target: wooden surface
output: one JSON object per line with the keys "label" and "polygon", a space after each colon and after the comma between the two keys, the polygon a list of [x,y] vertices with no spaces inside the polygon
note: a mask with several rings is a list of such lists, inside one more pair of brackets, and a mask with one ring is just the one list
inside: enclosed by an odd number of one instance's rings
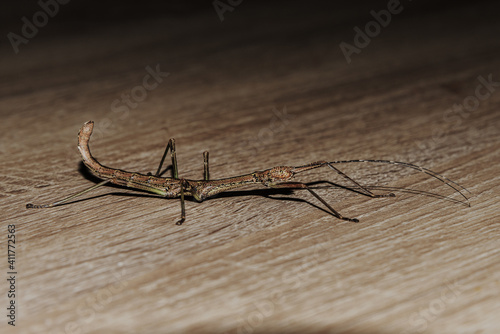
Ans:
{"label": "wooden surface", "polygon": [[[151,10],[124,4],[124,8],[102,10],[76,2],[68,4],[16,54],[8,42],[2,44],[0,96],[1,170],[0,178],[2,271],[7,278],[7,224],[16,225],[16,327],[9,326],[3,316],[1,333],[495,333],[500,327],[499,158],[500,86],[491,86],[492,93],[470,112],[449,111],[456,104],[471,102],[481,78],[500,81],[498,10],[489,3],[423,2],[404,3],[404,9],[347,64],[338,44],[353,43],[355,26],[362,27],[372,19],[369,11],[386,9],[386,2],[346,7],[284,3],[241,3],[221,21],[213,7]],[[280,165],[299,165],[313,161],[367,158],[401,160],[425,166],[458,182],[471,191],[471,208],[428,196],[397,192],[397,198],[373,199],[330,186],[316,190],[343,215],[359,218],[361,223],[342,222],[328,214],[316,200],[303,191],[290,192],[256,188],[226,194],[200,203],[187,201],[187,222],[181,227],[174,225],[180,214],[180,203],[116,187],[106,186],[67,205],[45,210],[25,210],[25,203],[47,203],[97,183],[82,167],[76,147],[76,133],[86,120],[95,120],[97,131],[91,139],[92,153],[107,166],[146,173],[155,170],[168,138],[175,137],[181,177],[202,178],[202,151],[211,152],[211,178],[222,178]],[[372,164],[338,165],[347,174],[364,184],[409,188],[433,192],[459,199],[450,189],[412,170]],[[132,108],[112,104],[121,94],[140,93],[148,67],[170,73]],[[296,178],[301,182],[326,181],[349,185],[335,173],[324,168]],[[38,8],[15,9],[5,30],[20,33],[22,15],[31,16]],[[8,283],[2,278],[0,304],[6,314]]]}

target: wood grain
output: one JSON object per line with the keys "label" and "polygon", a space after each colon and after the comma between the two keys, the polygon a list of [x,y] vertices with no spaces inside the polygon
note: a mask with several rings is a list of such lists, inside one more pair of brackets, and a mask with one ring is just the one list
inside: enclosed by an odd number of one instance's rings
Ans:
{"label": "wood grain", "polygon": [[[172,14],[135,17],[99,22],[82,28],[81,4],[69,4],[16,55],[8,43],[2,46],[0,98],[2,230],[0,240],[5,255],[8,224],[16,224],[17,318],[15,329],[2,320],[2,332],[39,333],[495,333],[500,326],[500,254],[499,233],[500,85],[483,86],[482,80],[500,81],[499,26],[492,1],[449,6],[427,2],[403,4],[404,8],[348,65],[338,45],[343,41],[353,44],[355,26],[362,27],[371,20],[370,10],[383,10],[387,3],[369,3],[345,8],[315,6],[296,3],[242,3],[220,21],[214,8],[181,10]],[[471,193],[471,208],[427,196],[398,192],[396,198],[371,199],[336,187],[323,187],[317,191],[342,214],[361,219],[357,225],[332,218],[308,193],[251,188],[201,202],[187,201],[187,222],[181,227],[174,225],[180,214],[180,202],[108,185],[70,204],[46,210],[25,210],[26,202],[39,204],[56,200],[97,182],[82,167],[76,147],[76,135],[84,121],[95,120],[97,129],[91,140],[92,153],[106,166],[145,173],[155,171],[168,138],[175,137],[180,174],[187,178],[202,178],[203,166],[202,151],[211,151],[211,178],[232,176],[279,165],[299,165],[318,160],[387,159],[411,162],[430,168],[465,186]],[[366,185],[381,185],[435,192],[458,199],[448,187],[408,169],[372,164],[339,165],[345,173]],[[327,169],[314,171],[297,179],[304,182],[325,181],[346,185],[342,178]],[[151,90],[143,89],[146,76],[158,68],[163,74]],[[478,91],[488,96],[458,113],[452,106],[473,102]],[[4,278],[0,301],[5,314],[8,285]],[[122,94],[136,94],[130,105],[120,102]],[[8,29],[20,31],[19,15]],[[8,272],[6,254],[1,269]]]}

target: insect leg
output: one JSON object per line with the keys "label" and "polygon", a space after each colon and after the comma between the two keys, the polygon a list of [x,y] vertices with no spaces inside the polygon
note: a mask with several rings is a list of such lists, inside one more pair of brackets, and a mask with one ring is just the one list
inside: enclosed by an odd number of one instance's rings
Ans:
{"label": "insect leg", "polygon": [[177,224],[175,225],[182,225],[185,220],[185,209],[184,190],[184,182],[181,182],[180,196],[181,204],[181,219],[175,223]]}
{"label": "insect leg", "polygon": [[270,187],[275,188],[295,188],[306,189],[324,205],[327,207],[334,216],[340,219],[353,222],[359,222],[359,220],[355,218],[350,218],[342,216],[339,212],[334,209],[323,199],[315,192],[305,184],[304,183],[296,182],[287,182],[285,183],[271,184]]}
{"label": "insect leg", "polygon": [[207,151],[203,152],[204,162],[204,180],[207,181],[209,180],[209,153],[210,152]]}
{"label": "insect leg", "polygon": [[362,194],[369,196],[373,198],[390,197],[395,197],[395,193],[379,194],[375,194],[372,192],[367,188],[363,186],[348,176],[340,170],[329,163],[327,163],[327,166],[336,171],[337,173],[353,183],[357,186],[363,191]]}
{"label": "insect leg", "polygon": [[155,176],[160,176],[161,172],[161,169],[167,154],[168,154],[169,148],[171,152],[172,165],[173,169],[173,178],[177,179],[178,177],[178,172],[176,155],[175,144],[175,139],[171,138],[168,143],[163,155],[156,173],[155,172]]}
{"label": "insect leg", "polygon": [[46,208],[56,206],[64,203],[72,199],[91,191],[111,181],[111,180],[108,179],[88,188],[84,190],[69,196],[63,199],[49,204],[39,205],[35,205],[30,203],[26,204],[26,208]]}

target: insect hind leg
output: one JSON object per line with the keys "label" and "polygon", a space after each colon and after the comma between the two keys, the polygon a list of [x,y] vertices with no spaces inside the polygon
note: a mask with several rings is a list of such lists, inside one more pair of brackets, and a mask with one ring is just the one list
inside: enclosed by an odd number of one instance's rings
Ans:
{"label": "insect hind leg", "polygon": [[[162,174],[161,171],[164,161],[167,155],[169,150],[171,151],[172,166],[173,170],[172,169],[173,177],[174,179],[178,179],[178,171],[176,154],[175,143],[175,138],[170,138],[161,160],[157,170],[154,176],[159,176]],[[148,173],[148,175],[153,175],[150,173]]]}

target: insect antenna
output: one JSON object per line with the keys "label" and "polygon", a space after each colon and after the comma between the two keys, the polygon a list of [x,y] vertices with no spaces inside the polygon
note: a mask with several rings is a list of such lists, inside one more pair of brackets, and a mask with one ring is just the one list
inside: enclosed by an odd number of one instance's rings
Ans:
{"label": "insect antenna", "polygon": [[[394,192],[399,192],[420,195],[436,198],[443,200],[449,201],[453,203],[460,204],[467,206],[470,206],[463,201],[443,195],[436,193],[421,190],[413,189],[409,189],[401,187],[378,186],[374,185],[368,185],[363,187],[364,188],[372,190],[378,190]],[[318,181],[314,182],[308,183],[311,189],[324,189],[332,187],[340,188],[348,190],[357,192],[363,189],[357,186],[347,187],[348,186],[339,185],[329,181]],[[330,185],[318,186],[314,186],[321,183],[326,183]]]}
{"label": "insect antenna", "polygon": [[460,201],[470,207],[469,198],[461,191],[464,191],[471,194],[469,190],[444,176],[437,173],[431,170],[414,164],[403,162],[387,160],[369,160],[359,159],[357,160],[343,160],[328,162],[327,161],[326,165],[335,170],[337,169],[330,165],[334,164],[355,163],[357,162],[380,163],[398,165],[405,167],[411,168],[424,173],[436,179],[445,184],[454,190],[462,196],[466,201]]}

